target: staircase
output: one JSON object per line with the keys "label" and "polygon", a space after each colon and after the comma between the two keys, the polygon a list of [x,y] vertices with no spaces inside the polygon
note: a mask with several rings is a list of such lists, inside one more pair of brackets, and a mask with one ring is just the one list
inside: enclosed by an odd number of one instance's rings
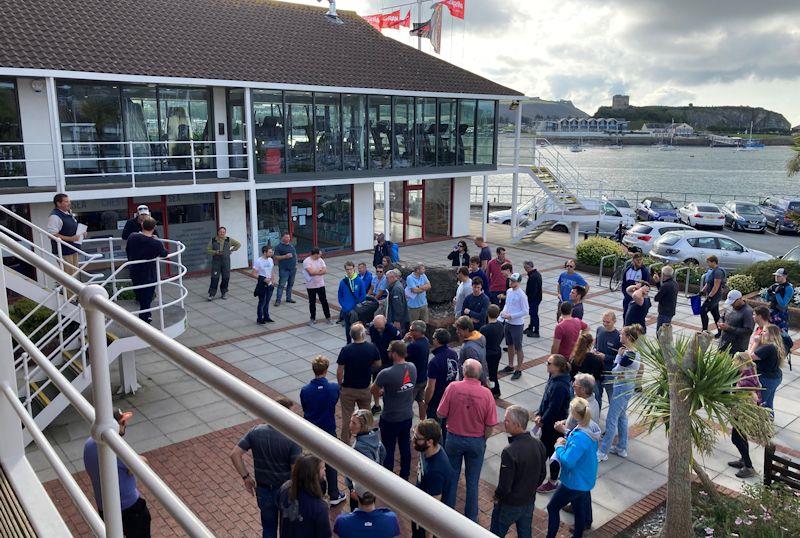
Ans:
{"label": "staircase", "polygon": [[[6,288],[37,304],[16,321],[16,325],[31,339],[47,358],[71,383],[80,392],[91,385],[91,369],[89,365],[87,331],[83,310],[77,306],[77,298],[68,293],[61,285],[44,278],[34,280],[13,269],[7,257],[2,267]],[[151,261],[131,262],[121,256],[123,241],[119,238],[110,237],[84,240],[78,253],[79,267],[69,269],[84,282],[99,284],[107,289],[111,299],[135,314],[140,313],[138,303],[130,299],[134,288],[128,275],[130,266]],[[185,331],[186,314],[183,302],[188,293],[182,281],[187,269],[180,262],[185,246],[176,241],[162,240],[170,253],[167,257],[156,261],[157,276],[156,297],[150,310],[153,325],[173,339]],[[42,369],[37,366],[17,342],[13,352],[20,401],[39,428],[43,429],[59,416],[70,403]],[[50,263],[59,264],[59,257],[50,252],[50,239],[61,241],[0,205],[0,211],[15,221],[15,231],[0,225],[0,230]],[[106,327],[107,356],[110,365],[125,353],[150,347],[143,340],[117,323],[108,320]],[[12,300],[8,310],[15,311]],[[26,444],[31,438],[25,434]]]}

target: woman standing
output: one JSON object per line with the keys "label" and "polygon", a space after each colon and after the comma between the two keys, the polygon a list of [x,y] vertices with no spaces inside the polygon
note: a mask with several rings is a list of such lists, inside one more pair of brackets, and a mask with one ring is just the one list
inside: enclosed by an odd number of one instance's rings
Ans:
{"label": "woman standing", "polygon": [[448,254],[447,258],[452,261],[452,267],[468,267],[470,258],[466,241],[460,240],[450,253]]}
{"label": "woman standing", "polygon": [[[374,420],[372,412],[367,409],[357,409],[350,418],[349,426],[350,434],[356,439],[352,445],[355,450],[379,464],[382,464],[385,456],[385,449],[380,440],[380,436],[378,430],[374,427]],[[345,482],[350,492],[350,506],[352,512],[358,507],[358,497],[356,493],[354,484],[350,478],[346,477]]]}
{"label": "woman standing", "polygon": [[560,522],[560,510],[568,504],[572,504],[575,522],[572,537],[581,537],[587,525],[591,506],[591,492],[596,482],[598,462],[595,457],[598,445],[599,429],[592,419],[587,400],[581,398],[574,398],[569,407],[570,418],[577,422],[577,426],[564,438],[559,438],[556,444],[554,457],[561,462],[562,472],[561,483],[547,507],[548,515],[548,527],[547,538],[554,538],[558,533]]}
{"label": "woman standing", "polygon": [[254,295],[258,297],[257,314],[257,324],[264,324],[268,322],[274,322],[269,315],[269,302],[274,289],[272,282],[272,277],[274,265],[272,257],[273,252],[271,246],[264,246],[262,249],[262,255],[255,260],[253,264],[253,273],[258,279],[258,281]]}
{"label": "woman standing", "polygon": [[[742,352],[734,354],[734,360],[739,367],[740,377],[736,386],[752,390],[751,394],[755,402],[760,405],[761,401],[761,387],[758,376],[755,371],[754,365],[748,353]],[[732,428],[731,437],[731,441],[740,453],[740,459],[728,462],[728,465],[739,470],[735,475],[740,478],[747,478],[755,475],[752,462],[749,453],[749,446],[747,438],[742,435],[736,428]]]}
{"label": "woman standing", "polygon": [[[623,327],[620,336],[621,346],[618,351],[612,371],[613,383],[613,396],[607,412],[605,433],[600,447],[597,453],[598,462],[607,461],[609,452],[624,458],[627,457],[627,442],[628,434],[627,405],[634,391],[635,383],[641,364],[638,353],[635,349],[636,342],[643,333],[642,327],[637,324]],[[613,446],[610,445],[618,434],[617,444]],[[633,300],[629,308],[633,306]]]}
{"label": "woman standing", "polygon": [[[535,424],[541,431],[541,440],[545,447],[548,458],[554,453],[556,440],[561,436],[555,428],[555,423],[564,420],[568,417],[571,384],[569,374],[570,368],[569,362],[563,355],[553,354],[547,358],[547,370],[550,376],[539,408],[533,420]],[[558,462],[554,460],[550,464],[550,476],[548,481],[544,483],[536,490],[540,493],[550,493],[556,489],[560,470]]]}
{"label": "woman standing", "polygon": [[[576,375],[580,373],[586,373],[592,375],[595,380],[596,386],[602,383],[603,374],[604,372],[603,355],[592,351],[594,340],[593,336],[589,333],[581,333],[570,358],[571,367],[570,370],[570,378],[574,381]],[[592,417],[595,421],[599,421],[599,417]]]}
{"label": "woman standing", "polygon": [[291,479],[281,487],[278,502],[280,513],[280,538],[328,538],[332,536],[330,524],[328,503],[324,501],[321,484],[325,477],[325,464],[321,459],[311,454],[306,453],[299,457],[292,468]]}
{"label": "woman standing", "polygon": [[762,396],[764,405],[772,410],[774,415],[774,398],[776,391],[782,380],[782,368],[786,355],[780,328],[770,323],[762,333],[760,344],[750,355],[751,359],[756,363],[760,383],[764,390]]}

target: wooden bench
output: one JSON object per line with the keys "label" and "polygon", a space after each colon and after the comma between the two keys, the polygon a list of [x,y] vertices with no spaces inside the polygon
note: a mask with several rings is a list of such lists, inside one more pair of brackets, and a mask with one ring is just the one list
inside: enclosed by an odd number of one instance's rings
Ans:
{"label": "wooden bench", "polygon": [[765,448],[764,473],[764,484],[768,486],[773,482],[780,482],[787,485],[793,489],[800,491],[800,462],[796,462],[790,459],[775,454],[776,448],[773,443],[769,443]]}

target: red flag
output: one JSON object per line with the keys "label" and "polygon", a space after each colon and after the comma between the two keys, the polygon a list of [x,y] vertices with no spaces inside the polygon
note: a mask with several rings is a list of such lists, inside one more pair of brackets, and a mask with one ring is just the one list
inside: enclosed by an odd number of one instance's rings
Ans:
{"label": "red flag", "polygon": [[400,21],[399,26],[409,28],[411,25],[411,11],[409,10],[406,15],[405,18]]}
{"label": "red flag", "polygon": [[381,28],[390,28],[395,29],[399,28],[400,24],[400,9],[395,11],[382,15],[382,21]]}
{"label": "red flag", "polygon": [[366,21],[377,30],[381,30],[382,27],[383,17],[381,14],[377,14],[373,15],[368,15],[363,17],[365,21]]}
{"label": "red flag", "polygon": [[465,8],[465,4],[466,0],[442,0],[440,3],[447,7],[451,15],[456,18],[464,19]]}

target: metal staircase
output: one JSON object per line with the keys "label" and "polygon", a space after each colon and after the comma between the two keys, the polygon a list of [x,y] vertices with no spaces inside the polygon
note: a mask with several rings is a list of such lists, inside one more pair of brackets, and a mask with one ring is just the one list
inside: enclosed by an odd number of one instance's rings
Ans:
{"label": "metal staircase", "polygon": [[[6,258],[2,267],[6,287],[20,296],[17,301],[29,300],[37,304],[14,322],[30,338],[53,366],[80,392],[90,386],[92,378],[88,354],[89,348],[86,319],[75,295],[70,293],[61,285],[41,274],[38,280],[34,280],[12,268],[15,264]],[[132,265],[151,261],[128,261],[124,256],[123,241],[119,238],[110,237],[84,240],[78,252],[80,261],[77,267],[65,267],[59,256],[50,252],[50,240],[60,241],[39,227],[0,206],[0,211],[15,221],[13,230],[0,224],[0,231],[49,262],[67,269],[83,282],[97,284],[106,288],[112,300],[133,314],[142,313],[137,302],[129,299],[135,289],[129,278],[129,270]],[[162,240],[170,255],[156,261],[156,296],[150,309],[153,325],[173,339],[185,331],[186,313],[183,302],[188,293],[182,282],[187,269],[180,262],[185,245],[176,241]],[[13,350],[14,364],[20,401],[40,429],[46,428],[69,405],[69,401],[44,370],[34,363],[19,342]],[[125,353],[150,347],[144,340],[109,319],[106,323],[106,343],[109,366]],[[134,379],[122,384],[129,388],[138,386]],[[15,309],[12,303],[9,310],[13,313]],[[29,443],[30,439],[26,432],[25,441]]]}

